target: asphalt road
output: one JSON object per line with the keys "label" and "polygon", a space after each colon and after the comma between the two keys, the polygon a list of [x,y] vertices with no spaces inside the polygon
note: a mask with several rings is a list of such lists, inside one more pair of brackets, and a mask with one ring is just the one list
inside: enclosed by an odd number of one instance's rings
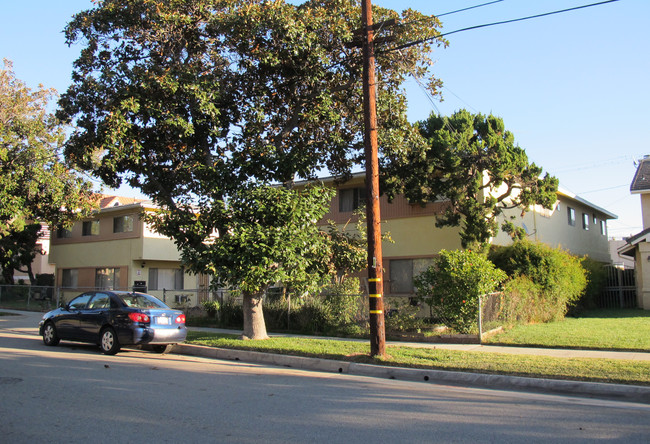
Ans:
{"label": "asphalt road", "polygon": [[350,375],[315,372],[170,354],[162,355],[136,350],[125,350],[115,356],[103,356],[95,346],[62,342],[58,347],[48,348],[32,333],[0,328],[0,442],[14,443],[53,442],[121,443],[125,442],[314,443],[471,442],[475,443],[564,442],[578,443],[605,440],[611,442],[648,443],[650,436],[650,405],[481,389],[472,389]]}

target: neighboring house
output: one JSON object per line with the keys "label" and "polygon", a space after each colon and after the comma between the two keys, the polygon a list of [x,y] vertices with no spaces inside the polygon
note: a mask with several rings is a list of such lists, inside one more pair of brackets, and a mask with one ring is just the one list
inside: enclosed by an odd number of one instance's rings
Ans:
{"label": "neighboring house", "polygon": [[149,201],[112,196],[101,198],[100,209],[92,217],[76,222],[69,230],[60,228],[52,233],[50,256],[50,262],[55,265],[55,284],[67,291],[65,296],[92,288],[146,291],[172,305],[186,304],[195,305],[206,296],[209,282],[206,276],[185,273],[180,264],[180,254],[172,240],[153,231],[139,216],[143,212],[156,209]]}
{"label": "neighboring house", "polygon": [[647,156],[640,161],[630,187],[631,194],[639,194],[641,203],[643,228],[642,231],[626,239],[626,244],[617,250],[620,256],[634,259],[635,263],[635,276],[637,300],[637,305],[642,309],[650,310],[650,157]]}
{"label": "neighboring house", "polygon": [[[390,204],[385,196],[380,197],[382,232],[389,232],[394,243],[384,242],[382,246],[384,273],[384,293],[388,296],[408,296],[414,293],[413,278],[427,268],[441,249],[452,250],[461,248],[459,232],[459,227],[435,228],[435,217],[443,212],[447,203],[443,200],[424,205],[410,204],[406,198],[398,195]],[[610,259],[607,235],[607,220],[617,218],[613,214],[567,191],[557,191],[558,200],[553,209],[535,208],[521,217],[521,210],[509,212],[516,217],[512,222],[521,227],[528,233],[529,239],[565,249],[576,255],[587,255],[596,260],[609,263]],[[354,211],[365,204],[365,173],[356,173],[349,182],[336,186],[333,178],[320,179],[325,185],[337,187],[338,191],[332,202],[330,212],[319,222],[324,225],[329,219],[341,225],[354,219]],[[505,233],[501,233],[491,241],[497,245],[508,245],[513,241]],[[354,224],[349,224],[348,229],[354,229]]]}
{"label": "neighboring house", "polygon": [[[31,265],[34,276],[45,274],[54,274],[54,266],[49,262],[50,240],[50,230],[47,225],[43,225],[40,235],[35,246],[36,255]],[[14,281],[17,282],[22,280],[26,283],[30,282],[28,274],[17,270],[14,273]]]}

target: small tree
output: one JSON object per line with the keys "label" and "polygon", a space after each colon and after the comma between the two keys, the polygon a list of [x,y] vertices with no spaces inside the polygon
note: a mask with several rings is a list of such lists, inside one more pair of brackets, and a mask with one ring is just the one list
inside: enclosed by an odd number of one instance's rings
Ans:
{"label": "small tree", "polygon": [[434,264],[414,280],[417,296],[431,307],[432,311],[440,315],[447,324],[462,333],[468,333],[477,323],[479,296],[495,291],[506,278],[506,273],[498,269],[481,254],[467,250],[461,250],[451,251],[441,250],[438,257],[434,259]]}
{"label": "small tree", "polygon": [[[412,202],[421,203],[432,202],[443,198],[450,202],[443,214],[437,218],[436,227],[461,226],[461,242],[464,248],[481,249],[498,231],[498,216],[506,209],[519,207],[523,213],[536,203],[549,209],[556,202],[557,179],[547,174],[542,178],[542,169],[529,161],[524,150],[515,144],[513,133],[506,130],[502,119],[491,115],[472,114],[462,109],[448,118],[433,114],[426,120],[418,123],[420,132],[424,140],[421,144],[408,146],[387,159],[384,180],[389,198],[401,192]],[[519,233],[507,222],[502,228],[516,237]]]}
{"label": "small tree", "polygon": [[[264,294],[270,286],[281,283],[299,293],[317,291],[323,275],[328,275],[331,252],[330,244],[326,235],[318,229],[316,223],[327,211],[333,195],[331,190],[323,187],[308,187],[303,190],[289,190],[281,187],[261,186],[251,186],[241,190],[225,203],[226,225],[228,229],[220,233],[213,243],[204,244],[202,248],[183,249],[183,260],[194,272],[209,272],[241,291],[243,298],[244,328],[243,337],[251,339],[265,339],[267,335],[262,306]],[[155,225],[161,219],[151,219]],[[164,231],[166,224],[157,228]]]}

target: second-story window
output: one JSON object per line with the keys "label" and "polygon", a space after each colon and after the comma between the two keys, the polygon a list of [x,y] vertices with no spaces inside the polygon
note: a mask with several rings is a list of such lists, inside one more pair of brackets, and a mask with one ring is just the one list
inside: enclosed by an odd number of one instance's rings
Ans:
{"label": "second-story window", "polygon": [[134,227],[134,215],[126,215],[124,216],[118,216],[113,219],[113,232],[115,233],[132,232]]}
{"label": "second-story window", "polygon": [[63,227],[58,227],[56,232],[57,238],[61,239],[66,238],[70,238],[72,237],[72,233],[70,229]]}
{"label": "second-story window", "polygon": [[94,236],[99,235],[99,220],[92,220],[90,221],[85,221],[83,222],[82,231],[82,235],[85,236]]}
{"label": "second-story window", "polygon": [[351,212],[366,204],[365,203],[366,193],[366,189],[362,187],[357,188],[343,189],[339,191],[339,212]]}
{"label": "second-story window", "polygon": [[588,214],[587,213],[583,213],[582,216],[582,226],[584,230],[589,230],[589,220],[590,218]]}
{"label": "second-story window", "polygon": [[567,207],[567,210],[568,224],[572,226],[575,226],[576,222],[576,218],[575,209],[571,207]]}

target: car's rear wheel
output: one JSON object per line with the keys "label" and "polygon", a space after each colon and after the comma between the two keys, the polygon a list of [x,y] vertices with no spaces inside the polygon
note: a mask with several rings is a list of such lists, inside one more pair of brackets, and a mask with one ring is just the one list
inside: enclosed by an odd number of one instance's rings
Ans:
{"label": "car's rear wheel", "polygon": [[100,347],[103,353],[109,355],[114,355],[119,352],[120,348],[119,342],[116,333],[111,327],[107,327],[101,331],[100,338]]}
{"label": "car's rear wheel", "polygon": [[152,350],[157,353],[168,353],[172,350],[173,344],[163,344],[161,345],[154,345],[152,346]]}
{"label": "car's rear wheel", "polygon": [[54,325],[51,321],[45,324],[43,331],[43,341],[45,345],[50,346],[55,346],[59,344],[60,340],[57,333]]}

